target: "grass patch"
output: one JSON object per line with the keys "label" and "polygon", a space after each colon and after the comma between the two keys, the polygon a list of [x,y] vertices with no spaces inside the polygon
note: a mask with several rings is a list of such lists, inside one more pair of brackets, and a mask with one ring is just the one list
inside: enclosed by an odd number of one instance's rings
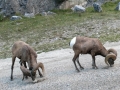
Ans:
{"label": "grass patch", "polygon": [[120,20],[120,15],[119,17],[120,12],[114,10],[118,2],[108,2],[103,5],[102,4],[103,12],[99,13],[98,12],[94,12],[93,7],[87,8],[85,12],[80,15],[78,13],[74,13],[70,10],[52,10],[57,14],[53,16],[44,16],[36,15],[35,18],[24,18],[23,16],[23,19],[15,21],[11,21],[8,19],[5,20],[1,22],[0,23],[1,28],[0,29],[0,53],[0,58],[12,57],[11,56],[11,48],[14,42],[20,40],[24,41],[31,45],[38,53],[45,52],[52,50],[64,48],[68,48],[69,46],[69,42],[71,38],[77,35],[93,37],[101,38],[99,39],[103,42],[109,41],[111,42],[120,40],[120,35],[119,37],[120,32],[120,28],[118,27],[114,29],[108,29],[108,25],[106,28],[107,23],[109,23],[112,21],[116,20]]}

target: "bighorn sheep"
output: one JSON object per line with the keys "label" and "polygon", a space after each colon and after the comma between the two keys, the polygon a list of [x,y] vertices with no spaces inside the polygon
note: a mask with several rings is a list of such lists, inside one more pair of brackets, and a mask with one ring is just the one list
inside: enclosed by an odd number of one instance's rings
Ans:
{"label": "bighorn sheep", "polygon": [[[37,55],[33,48],[29,46],[29,45],[22,41],[18,41],[16,42],[15,42],[12,48],[12,59],[11,74],[11,80],[13,80],[13,72],[14,64],[16,57],[20,59],[20,63],[21,65],[24,64],[25,68],[27,68],[26,63],[27,61],[29,69],[30,70],[32,74],[33,73],[35,72],[32,70],[37,70],[33,67],[36,67],[37,63],[37,59],[36,61]],[[40,67],[37,67],[38,71],[40,76],[43,76],[38,68]],[[43,67],[42,68],[41,67],[42,71],[44,71],[44,64],[43,66],[42,64]]]}
{"label": "bighorn sheep", "polygon": [[43,74],[45,73],[43,63],[40,62],[38,63],[35,65],[34,65],[33,69],[33,73],[31,73],[29,69],[25,68],[22,64],[20,67],[21,70],[23,74],[23,79],[21,80],[24,80],[24,76],[26,76],[27,78],[27,76],[31,77],[33,81],[35,80],[36,76],[36,70],[40,67],[41,67],[43,71],[42,70]]}
{"label": "bighorn sheep", "polygon": [[82,37],[78,36],[76,37],[74,37],[70,42],[70,44],[69,42],[71,48],[73,48],[74,54],[75,52],[73,59],[72,59],[74,64],[77,71],[79,71],[78,67],[77,69],[76,61],[77,59],[77,62],[81,69],[84,69],[81,65],[79,61],[79,54],[91,54],[92,58],[92,65],[93,69],[97,69],[98,67],[96,65],[95,61],[95,57],[96,55],[100,55],[104,57],[105,57],[105,63],[110,66],[113,66],[114,65],[114,61],[116,60],[117,55],[117,51],[113,49],[106,50],[106,49],[99,40],[100,39],[94,38]]}

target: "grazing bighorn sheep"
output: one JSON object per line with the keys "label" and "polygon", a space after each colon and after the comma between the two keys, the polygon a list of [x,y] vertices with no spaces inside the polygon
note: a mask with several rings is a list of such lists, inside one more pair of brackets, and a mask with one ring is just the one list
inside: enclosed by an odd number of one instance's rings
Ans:
{"label": "grazing bighorn sheep", "polygon": [[[36,61],[37,55],[33,48],[29,46],[29,45],[22,41],[18,41],[16,42],[15,42],[12,48],[12,59],[11,74],[11,80],[13,80],[13,72],[14,64],[16,57],[20,59],[20,63],[21,65],[24,64],[25,68],[27,68],[26,63],[27,61],[29,69],[30,70],[32,74],[33,73],[35,72],[32,70],[37,70],[33,67],[36,67],[37,63],[37,59]],[[38,68],[40,67],[37,67],[40,77],[43,76]],[[44,68],[40,68],[42,69],[43,72],[44,70]],[[42,66],[44,67],[43,64]]]}
{"label": "grazing bighorn sheep", "polygon": [[72,59],[74,64],[77,71],[79,71],[78,67],[77,69],[76,61],[77,59],[77,62],[81,69],[84,69],[81,65],[79,61],[79,54],[91,54],[92,58],[92,63],[93,69],[98,68],[96,65],[95,61],[95,57],[96,55],[100,55],[104,57],[105,57],[105,63],[110,66],[113,66],[114,65],[114,61],[116,60],[117,55],[117,51],[113,49],[106,50],[106,49],[102,44],[97,38],[92,38],[84,37],[76,36],[78,37],[74,37],[69,44],[70,44],[70,47],[73,48],[74,54],[75,52],[73,59]]}
{"label": "grazing bighorn sheep", "polygon": [[22,64],[22,66],[20,66],[20,68],[23,74],[23,79],[21,80],[24,80],[24,76],[26,76],[27,78],[27,76],[31,77],[33,81],[35,80],[36,76],[36,70],[40,67],[41,67],[43,71],[42,71],[44,76],[45,73],[43,63],[40,62],[38,63],[35,65],[34,65],[33,69],[33,73],[31,73],[29,69],[25,68]]}

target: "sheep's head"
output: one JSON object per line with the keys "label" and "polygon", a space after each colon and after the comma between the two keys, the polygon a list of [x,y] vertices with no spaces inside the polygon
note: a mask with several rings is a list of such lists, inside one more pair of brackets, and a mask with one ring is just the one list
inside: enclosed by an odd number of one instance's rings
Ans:
{"label": "sheep's head", "polygon": [[31,71],[30,74],[33,81],[35,80],[36,76],[36,71]]}
{"label": "sheep's head", "polygon": [[21,71],[22,71],[24,76],[28,76],[32,78],[33,82],[35,80],[36,76],[36,71],[33,71],[28,69],[23,66],[20,66]]}
{"label": "sheep's head", "polygon": [[113,49],[109,49],[108,52],[108,54],[105,58],[105,62],[108,66],[112,67],[114,64],[115,59],[116,60],[117,55],[117,51]]}
{"label": "sheep's head", "polygon": [[36,70],[33,70],[33,67],[30,67],[29,69],[30,73],[29,72],[31,79],[32,77],[33,82],[35,80],[36,76]]}

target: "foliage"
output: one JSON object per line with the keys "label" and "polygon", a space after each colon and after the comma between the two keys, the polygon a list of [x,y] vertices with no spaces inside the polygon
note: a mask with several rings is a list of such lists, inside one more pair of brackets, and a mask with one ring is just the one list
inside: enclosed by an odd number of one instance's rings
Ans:
{"label": "foliage", "polygon": [[1,13],[0,16],[0,21],[3,21],[4,17]]}
{"label": "foliage", "polygon": [[103,5],[102,6],[103,10],[106,11],[111,11],[115,10],[116,7],[119,1],[115,1],[117,2],[107,2]]}
{"label": "foliage", "polygon": [[[102,42],[111,41],[116,41],[120,40],[120,35],[119,37],[120,32],[120,28],[115,29],[111,30],[105,27],[104,24],[105,23],[116,20],[120,20],[120,13],[119,11],[115,11],[114,9],[117,3],[111,3],[113,2],[108,3],[104,4],[106,5],[102,5],[104,11],[100,13],[96,12],[94,12],[93,7],[87,8],[85,12],[80,15],[78,13],[74,13],[70,10],[54,10],[52,11],[56,13],[56,15],[50,16],[42,16],[38,15],[34,17],[36,18],[24,18],[23,16],[23,19],[14,21],[10,21],[9,19],[5,19],[4,21],[0,22],[0,46],[0,58],[12,57],[11,56],[11,48],[14,42],[18,40],[21,40],[26,42],[32,46],[38,53],[45,52],[52,50],[64,48],[68,48],[70,39],[75,36],[78,35],[88,36],[88,33],[90,37],[98,37],[98,33],[97,35],[96,32],[99,33],[99,37]],[[99,24],[103,24],[102,28],[98,28],[97,29],[95,25],[98,25],[97,27],[99,27],[99,25]]]}
{"label": "foliage", "polygon": [[58,4],[58,5],[67,0],[55,0],[56,4]]}

